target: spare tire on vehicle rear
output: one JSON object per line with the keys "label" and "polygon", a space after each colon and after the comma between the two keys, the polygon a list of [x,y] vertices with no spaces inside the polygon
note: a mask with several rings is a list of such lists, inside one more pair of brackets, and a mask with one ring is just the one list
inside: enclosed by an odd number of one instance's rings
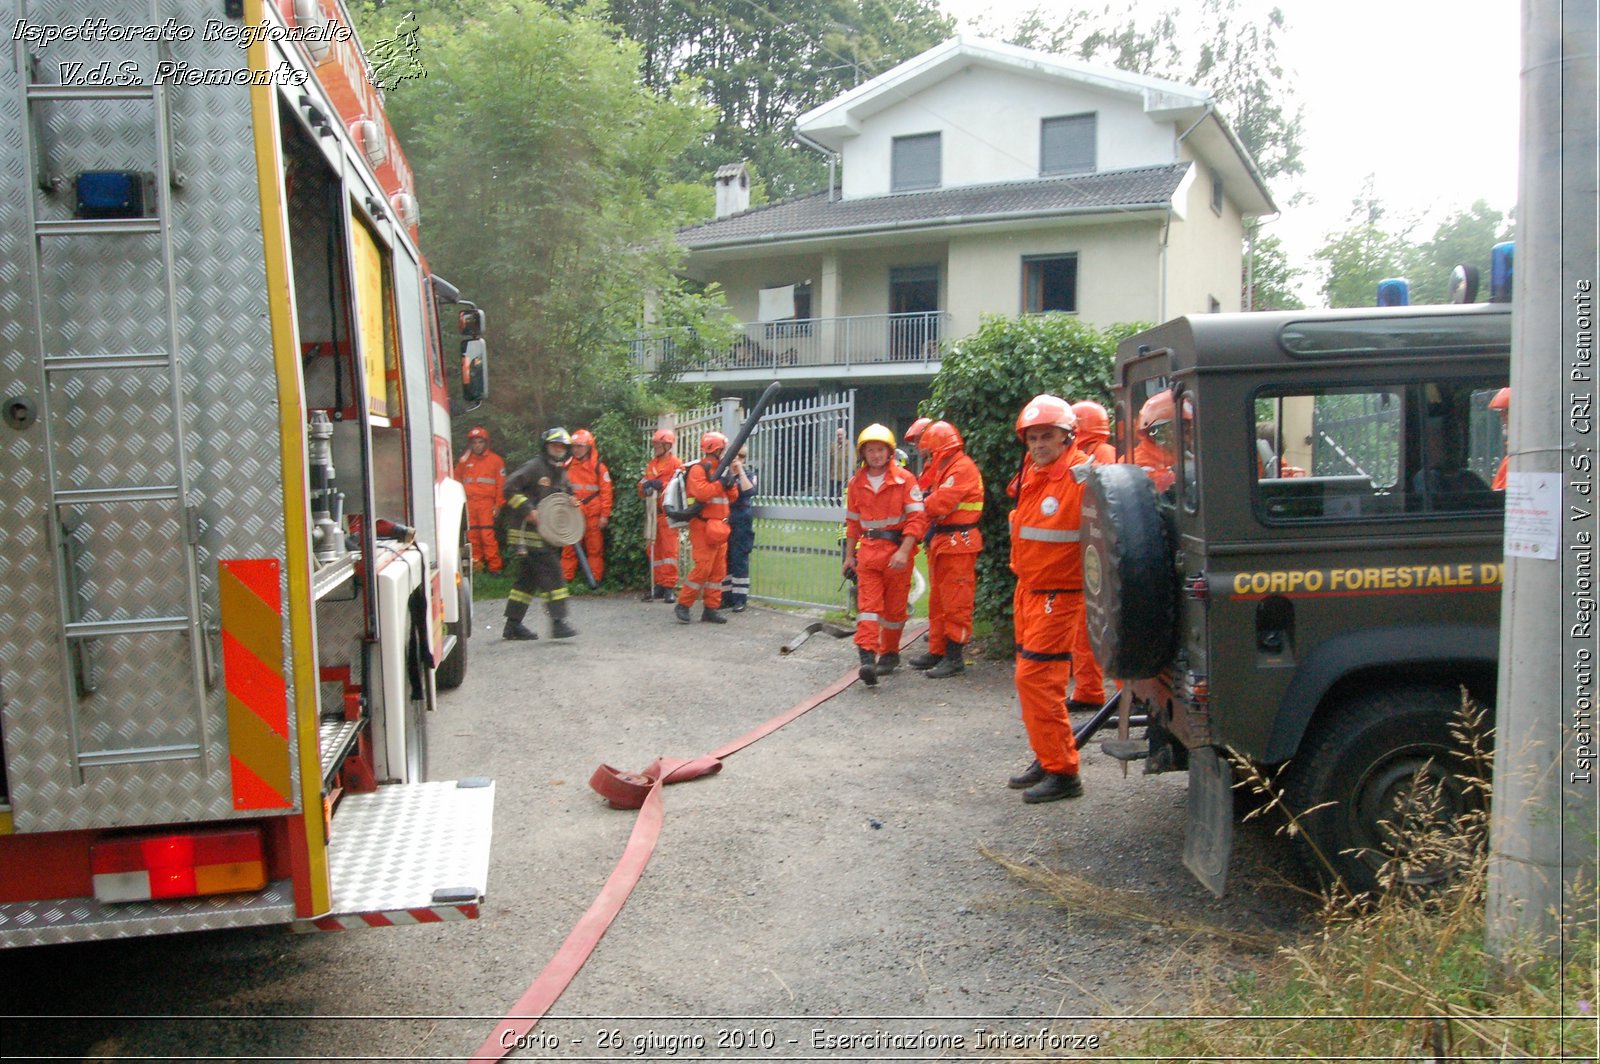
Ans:
{"label": "spare tire on vehicle rear", "polygon": [[1119,464],[1092,466],[1085,486],[1081,528],[1085,603],[1090,640],[1105,675],[1122,679],[1140,679],[1156,676],[1172,661],[1177,632],[1178,580],[1174,565],[1174,543],[1149,476],[1140,466]]}

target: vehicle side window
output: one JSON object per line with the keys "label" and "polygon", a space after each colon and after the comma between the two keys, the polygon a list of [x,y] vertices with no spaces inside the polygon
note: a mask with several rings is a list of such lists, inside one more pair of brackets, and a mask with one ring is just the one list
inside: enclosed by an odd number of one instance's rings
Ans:
{"label": "vehicle side window", "polygon": [[1503,508],[1503,493],[1491,488],[1504,449],[1500,421],[1489,405],[1501,385],[1491,380],[1417,381],[1373,388],[1266,389],[1254,398],[1255,431],[1245,461],[1255,469],[1257,518],[1268,524],[1314,521],[1352,521],[1495,511]]}
{"label": "vehicle side window", "polygon": [[1175,493],[1169,491],[1175,483],[1175,457],[1176,435],[1173,391],[1166,377],[1153,377],[1132,383],[1131,392],[1133,415],[1133,449],[1127,460],[1146,469],[1161,499],[1170,501]]}

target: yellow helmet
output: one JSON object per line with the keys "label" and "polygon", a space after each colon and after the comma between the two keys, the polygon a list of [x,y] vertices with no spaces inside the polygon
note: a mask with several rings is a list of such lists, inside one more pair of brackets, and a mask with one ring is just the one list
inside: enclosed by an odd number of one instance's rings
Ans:
{"label": "yellow helmet", "polygon": [[896,439],[891,429],[879,423],[873,423],[862,429],[857,438],[857,452],[859,457],[862,448],[866,443],[877,442],[885,444],[893,452],[896,447]]}

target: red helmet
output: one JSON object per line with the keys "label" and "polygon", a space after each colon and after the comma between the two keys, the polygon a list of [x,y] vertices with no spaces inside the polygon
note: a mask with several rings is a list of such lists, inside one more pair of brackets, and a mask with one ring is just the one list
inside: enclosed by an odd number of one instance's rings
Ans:
{"label": "red helmet", "polygon": [[1174,411],[1173,396],[1170,389],[1163,389],[1149,397],[1140,409],[1138,428],[1140,433],[1148,436],[1152,430],[1172,420]]}
{"label": "red helmet", "polygon": [[1080,432],[1085,435],[1093,435],[1108,436],[1110,430],[1108,413],[1100,403],[1084,399],[1071,405],[1077,420]]}
{"label": "red helmet", "polygon": [[1017,417],[1015,429],[1019,440],[1025,440],[1026,428],[1041,426],[1054,426],[1062,429],[1070,435],[1076,431],[1077,421],[1070,405],[1060,397],[1042,393],[1030,400]]}
{"label": "red helmet", "polygon": [[1508,412],[1511,399],[1511,390],[1508,386],[1499,390],[1491,400],[1489,404],[1489,409],[1504,412]]}
{"label": "red helmet", "polygon": [[663,428],[655,431],[652,436],[652,443],[657,444],[665,444],[670,447],[676,445],[676,435],[672,430]]}
{"label": "red helmet", "polygon": [[467,436],[468,440],[481,439],[487,442],[489,439],[489,434],[487,430],[481,426],[475,426],[468,432]]}
{"label": "red helmet", "polygon": [[703,434],[700,439],[700,449],[703,454],[710,455],[724,450],[728,443],[727,437],[721,432],[711,431]]}
{"label": "red helmet", "polygon": [[902,441],[909,443],[916,443],[921,434],[932,424],[932,419],[925,417],[918,417],[902,435]]}
{"label": "red helmet", "polygon": [[950,449],[961,449],[965,444],[958,430],[949,421],[939,420],[931,423],[923,431],[918,448],[933,454]]}
{"label": "red helmet", "polygon": [[585,428],[580,428],[572,433],[571,442],[573,446],[586,446],[592,449],[595,444],[595,439],[591,432]]}

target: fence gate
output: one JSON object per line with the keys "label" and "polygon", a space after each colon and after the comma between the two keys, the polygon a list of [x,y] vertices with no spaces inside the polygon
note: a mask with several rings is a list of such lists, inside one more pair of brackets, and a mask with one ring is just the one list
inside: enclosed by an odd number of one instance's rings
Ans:
{"label": "fence gate", "polygon": [[[847,589],[841,577],[844,487],[854,468],[854,389],[771,405],[748,441],[749,463],[759,477],[755,519],[755,545],[751,560],[751,597],[773,603],[833,610],[847,607]],[[669,419],[677,437],[676,452],[686,464],[700,459],[699,440],[704,431],[719,431],[733,438],[745,416],[736,399],[724,399],[721,404],[685,412]],[[686,540],[682,571],[688,572]]]}

